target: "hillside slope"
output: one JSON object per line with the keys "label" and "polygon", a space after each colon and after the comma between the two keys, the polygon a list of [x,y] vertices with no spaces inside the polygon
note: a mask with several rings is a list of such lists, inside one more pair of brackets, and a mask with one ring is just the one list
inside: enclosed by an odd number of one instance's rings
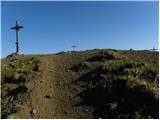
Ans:
{"label": "hillside slope", "polygon": [[158,89],[159,75],[158,77],[159,67],[158,52],[142,51],[120,51],[108,49],[109,50],[102,50],[97,49],[78,52],[63,52],[51,55],[39,55],[17,56],[13,56],[2,59],[1,80],[2,85],[1,88],[2,118],[73,118],[158,118],[159,108],[159,98]]}

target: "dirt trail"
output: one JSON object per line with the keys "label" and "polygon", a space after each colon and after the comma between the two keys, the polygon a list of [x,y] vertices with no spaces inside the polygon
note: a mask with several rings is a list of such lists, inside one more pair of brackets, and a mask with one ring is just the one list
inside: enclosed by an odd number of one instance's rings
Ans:
{"label": "dirt trail", "polygon": [[32,118],[50,118],[54,115],[55,107],[53,100],[53,96],[54,92],[52,87],[51,89],[54,79],[54,74],[50,73],[50,69],[49,66],[51,66],[47,63],[53,64],[52,59],[51,59],[48,57],[47,59],[43,59],[43,57],[40,57],[40,71],[39,76],[35,78],[36,79],[28,83],[28,85],[32,91],[30,91],[30,104],[32,108],[31,109],[31,113],[30,113]]}
{"label": "dirt trail", "polygon": [[[88,113],[86,112],[88,108],[83,107],[77,107],[76,104],[78,104],[79,100],[76,96],[78,92],[78,86],[72,85],[71,85],[74,80],[75,79],[70,79],[72,73],[68,72],[67,73],[68,66],[71,61],[70,62],[70,57],[64,57],[64,58],[56,56],[47,56],[47,58],[42,56],[43,57],[39,57],[40,61],[40,73],[39,77],[34,80],[34,83],[29,83],[31,84],[27,86],[32,86],[31,97],[31,101],[32,107],[31,111],[34,112],[30,114],[32,114],[32,118],[77,118],[77,117],[81,118],[85,117],[89,117]],[[76,111],[77,115],[79,113],[82,115],[76,116],[75,115],[74,115]]]}
{"label": "dirt trail", "polygon": [[49,56],[45,57],[41,56],[37,58],[40,60],[39,67],[39,72],[34,74],[35,73],[31,74],[31,78],[33,78],[27,83],[26,83],[28,90],[29,95],[30,93],[30,98],[27,105],[25,105],[21,106],[21,109],[16,116],[17,116],[20,118],[53,118],[54,114],[55,116],[56,104],[55,94],[54,81],[55,81],[54,77],[55,73],[54,72],[56,69],[55,64],[54,66],[53,58]]}
{"label": "dirt trail", "polygon": [[[70,58],[73,56],[49,56],[46,58],[40,57],[41,63],[40,67],[41,65],[40,72],[42,68],[41,78],[40,79],[45,81],[41,83],[41,82],[33,84],[35,88],[35,91],[31,93],[33,98],[32,103],[33,109],[37,110],[37,112],[35,116],[32,117],[37,118],[89,118],[93,117],[92,114],[93,109],[88,108],[90,107],[84,106],[77,106],[77,105],[80,101],[78,94],[80,92],[80,88],[79,86],[74,84],[73,82],[74,82],[77,76],[71,71],[69,71],[70,66],[72,66],[72,64],[76,63],[76,59]],[[75,113],[77,114],[75,117]],[[36,95],[36,100],[35,98]]]}

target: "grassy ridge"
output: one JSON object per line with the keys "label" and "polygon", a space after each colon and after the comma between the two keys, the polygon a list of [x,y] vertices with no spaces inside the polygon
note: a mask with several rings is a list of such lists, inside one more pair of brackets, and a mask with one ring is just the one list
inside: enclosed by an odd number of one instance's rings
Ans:
{"label": "grassy ridge", "polygon": [[[76,51],[67,53],[65,52],[58,53],[54,55],[32,56],[14,56],[2,60],[2,100],[2,118],[43,118],[45,115],[45,118],[158,118],[159,95],[158,94],[159,73],[158,62],[158,53],[146,51],[121,51],[109,49],[97,49],[93,50],[77,52]],[[42,96],[43,92],[41,92],[44,87],[44,94],[47,89],[50,91],[54,91],[53,95],[55,99],[51,103],[41,104],[45,102],[45,99],[52,99],[52,95],[45,95],[43,101],[38,97]],[[49,105],[54,107],[48,111],[39,109],[40,113],[30,107]],[[28,114],[23,114],[19,112],[22,108],[29,111]],[[40,88],[32,88],[33,80],[37,86],[42,85]],[[39,99],[40,103],[33,104],[33,99]],[[36,91],[37,96],[30,95]],[[55,111],[54,116],[49,112]],[[51,88],[45,87],[51,85],[49,84],[53,84]],[[54,108],[55,104],[60,107]],[[23,107],[27,105],[27,110]],[[46,79],[46,83],[44,83],[44,78]],[[46,75],[42,74],[46,72]],[[55,79],[55,82],[51,79]],[[43,76],[39,79],[37,78]]]}

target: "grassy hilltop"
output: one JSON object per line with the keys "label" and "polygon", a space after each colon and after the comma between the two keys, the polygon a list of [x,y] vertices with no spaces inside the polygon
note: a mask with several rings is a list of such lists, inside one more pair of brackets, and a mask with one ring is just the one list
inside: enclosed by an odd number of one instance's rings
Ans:
{"label": "grassy hilltop", "polygon": [[158,77],[159,69],[159,61],[158,52],[142,51],[124,51],[108,49],[96,49],[94,50],[76,52],[63,52],[51,55],[40,55],[12,56],[2,59],[1,72],[1,102],[2,106],[1,117],[4,118],[158,118],[159,110],[159,96],[158,89],[159,75]]}

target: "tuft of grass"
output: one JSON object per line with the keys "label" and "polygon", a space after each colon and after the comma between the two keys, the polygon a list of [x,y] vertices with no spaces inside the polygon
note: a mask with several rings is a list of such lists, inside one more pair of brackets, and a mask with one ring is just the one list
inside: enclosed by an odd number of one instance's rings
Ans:
{"label": "tuft of grass", "polygon": [[2,95],[2,100],[3,98],[2,105],[2,118],[14,119],[17,117],[13,114],[16,112],[17,108],[16,106],[11,106],[13,105],[13,101],[17,104],[22,104],[28,100],[28,96],[27,91],[28,89],[25,83],[26,83],[27,75],[33,71],[38,71],[39,65],[39,61],[37,58],[33,57],[31,58],[13,59],[12,58],[10,62],[9,60],[9,64],[4,67],[3,66],[1,71]]}
{"label": "tuft of grass", "polygon": [[108,60],[120,59],[120,57],[118,53],[119,52],[117,52],[110,50],[103,50],[99,51],[97,55],[92,57],[87,60],[88,61],[93,62],[97,61],[102,62]]}
{"label": "tuft of grass", "polygon": [[38,66],[39,60],[33,57],[32,58],[24,59],[19,60],[12,62],[12,65],[2,68],[1,72],[2,82],[2,84],[5,80],[6,79],[17,79],[16,76],[18,74],[19,74],[23,75],[28,73],[32,71],[38,71]]}
{"label": "tuft of grass", "polygon": [[17,119],[16,115],[14,114],[10,114],[12,115],[8,115],[7,118],[8,119]]}

